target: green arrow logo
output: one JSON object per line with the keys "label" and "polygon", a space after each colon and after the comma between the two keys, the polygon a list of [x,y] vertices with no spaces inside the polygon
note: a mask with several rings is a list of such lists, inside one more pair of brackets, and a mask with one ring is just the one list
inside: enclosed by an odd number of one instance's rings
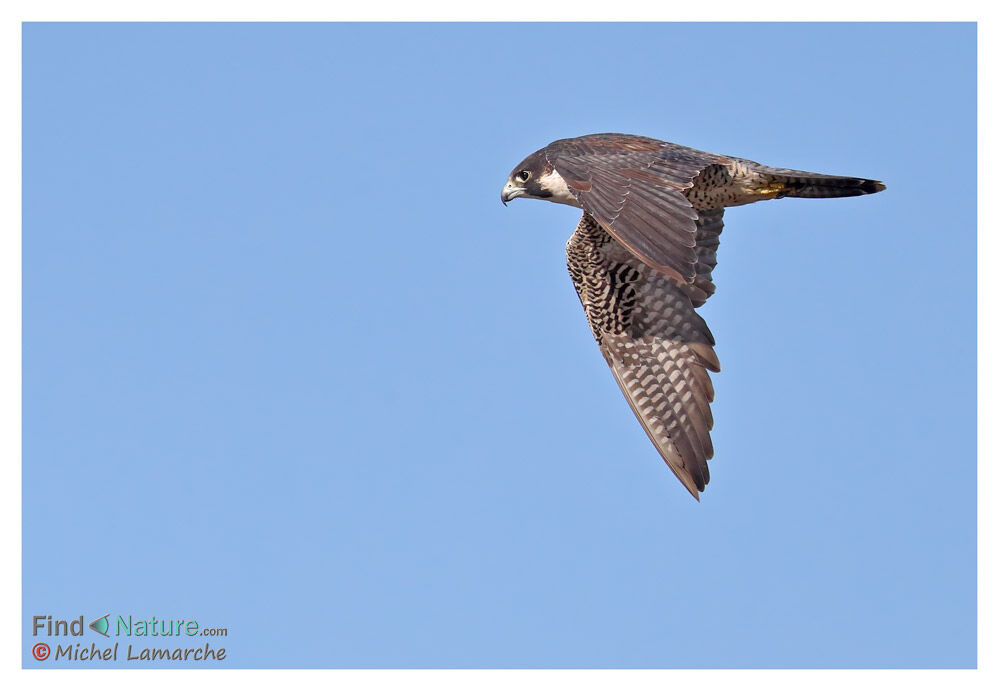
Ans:
{"label": "green arrow logo", "polygon": [[111,614],[108,614],[89,623],[89,627],[94,631],[106,637],[109,637],[108,631],[109,629],[109,622],[108,618]]}

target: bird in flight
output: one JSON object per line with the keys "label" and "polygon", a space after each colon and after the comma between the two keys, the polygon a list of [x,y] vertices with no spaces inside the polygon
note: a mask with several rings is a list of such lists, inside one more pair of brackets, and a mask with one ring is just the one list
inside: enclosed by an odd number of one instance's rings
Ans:
{"label": "bird in flight", "polygon": [[707,461],[714,456],[711,442],[713,387],[707,371],[721,371],[711,332],[696,310],[715,292],[713,277],[724,208],[784,197],[821,198],[867,195],[886,189],[880,181],[770,167],[745,159],[715,154],[641,136],[610,133],[558,140],[525,158],[510,174],[500,196],[504,204],[518,197],[546,200],[583,209],[582,216],[566,247],[568,270],[597,343],[633,411],[668,466],[696,500],[710,479]]}

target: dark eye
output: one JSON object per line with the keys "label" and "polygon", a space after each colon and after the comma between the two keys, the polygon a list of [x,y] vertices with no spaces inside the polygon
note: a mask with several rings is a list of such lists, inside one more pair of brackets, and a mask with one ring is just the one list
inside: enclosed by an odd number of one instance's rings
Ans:
{"label": "dark eye", "polygon": [[523,182],[525,182],[529,179],[531,174],[530,171],[522,170],[517,174],[517,178]]}

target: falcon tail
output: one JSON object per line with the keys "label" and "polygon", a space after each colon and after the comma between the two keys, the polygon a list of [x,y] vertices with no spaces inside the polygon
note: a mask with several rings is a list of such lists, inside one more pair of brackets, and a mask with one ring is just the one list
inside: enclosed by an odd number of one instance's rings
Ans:
{"label": "falcon tail", "polygon": [[881,181],[860,178],[836,176],[782,169],[766,169],[760,172],[768,173],[780,188],[777,197],[821,198],[850,197],[876,193],[887,189]]}

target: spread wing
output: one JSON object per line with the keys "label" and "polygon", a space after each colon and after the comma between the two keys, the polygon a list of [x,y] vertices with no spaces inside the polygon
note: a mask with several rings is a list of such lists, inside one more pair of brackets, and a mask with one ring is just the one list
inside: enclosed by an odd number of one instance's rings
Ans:
{"label": "spread wing", "polygon": [[645,263],[684,282],[691,282],[697,273],[698,253],[696,246],[698,215],[683,192],[693,185],[693,178],[708,165],[727,162],[728,158],[665,142],[631,135],[607,134],[555,141],[545,149],[546,158],[564,180],[585,211],[590,214],[612,235]]}
{"label": "spread wing", "polygon": [[610,368],[636,416],[669,467],[696,499],[709,480],[707,461],[714,455],[709,432],[714,424],[709,406],[715,394],[707,370],[719,371],[718,361],[713,349],[714,339],[704,321],[695,311],[686,286],[646,265],[615,239],[586,212],[567,246],[568,268],[593,333]]}

